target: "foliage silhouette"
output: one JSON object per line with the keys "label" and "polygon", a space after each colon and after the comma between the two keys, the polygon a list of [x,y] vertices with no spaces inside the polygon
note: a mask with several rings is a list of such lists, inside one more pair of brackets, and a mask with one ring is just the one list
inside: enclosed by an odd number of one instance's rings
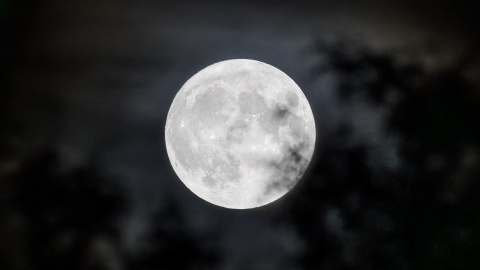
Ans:
{"label": "foliage silhouette", "polygon": [[[9,258],[4,258],[5,269],[109,269],[108,263],[95,258],[103,256],[96,245],[103,244],[111,248],[118,246],[120,239],[117,221],[120,216],[126,209],[126,202],[119,187],[105,180],[91,168],[81,168],[65,173],[57,170],[58,156],[54,153],[48,151],[28,159],[21,164],[19,170],[10,177],[12,195],[8,203],[9,211],[14,213],[13,217],[19,217],[23,228],[10,240],[23,242],[25,247],[24,253],[19,255],[23,262],[21,267]],[[115,249],[114,254],[121,251]]]}
{"label": "foliage silhouette", "polygon": [[[401,167],[389,170],[371,163],[371,145],[366,144],[350,147],[348,143],[356,131],[348,126],[339,126],[333,144],[325,145],[309,175],[300,187],[299,196],[295,197],[290,207],[290,217],[298,233],[306,244],[306,252],[299,257],[298,264],[303,269],[477,269],[480,265],[480,261],[474,253],[480,249],[480,215],[476,209],[480,206],[479,187],[476,181],[480,175],[480,161],[478,155],[480,140],[480,102],[477,93],[480,87],[465,80],[462,64],[436,74],[428,74],[419,66],[398,66],[391,55],[378,55],[367,50],[346,49],[343,45],[329,47],[321,44],[318,52],[326,54],[328,66],[317,70],[321,75],[327,67],[339,75],[338,98],[348,105],[352,96],[361,94],[371,106],[387,106],[390,110],[389,122],[384,132],[397,138]],[[392,89],[399,98],[393,101],[386,100],[387,89]]]}
{"label": "foliage silhouette", "polygon": [[212,269],[216,264],[220,262],[220,253],[218,247],[214,246],[215,237],[198,236],[188,225],[183,217],[184,213],[177,203],[173,200],[168,200],[163,208],[157,212],[152,221],[154,225],[153,233],[145,241],[147,244],[147,250],[131,262],[131,269],[177,269],[181,270],[190,269]]}

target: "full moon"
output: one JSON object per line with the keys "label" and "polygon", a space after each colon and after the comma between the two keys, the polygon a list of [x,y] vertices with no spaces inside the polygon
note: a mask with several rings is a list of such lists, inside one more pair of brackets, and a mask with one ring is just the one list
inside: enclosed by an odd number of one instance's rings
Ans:
{"label": "full moon", "polygon": [[313,114],[307,99],[297,84],[288,76],[277,68],[259,61],[244,59],[235,59],[220,62],[209,66],[198,72],[186,82],[175,96],[168,113],[165,129],[166,150],[174,170],[186,187],[199,197],[213,204],[227,208],[240,209],[254,208],[268,204],[280,198],[296,185],[303,175],[311,160],[314,151],[316,134]]}

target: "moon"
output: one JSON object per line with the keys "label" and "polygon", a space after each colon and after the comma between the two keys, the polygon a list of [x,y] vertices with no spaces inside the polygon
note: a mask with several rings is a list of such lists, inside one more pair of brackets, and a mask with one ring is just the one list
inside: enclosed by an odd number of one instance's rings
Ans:
{"label": "moon", "polygon": [[198,72],[185,83],[176,95],[168,112],[165,129],[165,137],[167,153],[174,170],[186,187],[199,197],[211,203],[222,207],[236,209],[246,209],[258,207],[268,204],[280,198],[295,186],[306,170],[311,160],[315,145],[316,133],[313,113],[304,94],[296,83],[288,76],[277,68],[259,61],[247,59],[234,59],[215,63]]}

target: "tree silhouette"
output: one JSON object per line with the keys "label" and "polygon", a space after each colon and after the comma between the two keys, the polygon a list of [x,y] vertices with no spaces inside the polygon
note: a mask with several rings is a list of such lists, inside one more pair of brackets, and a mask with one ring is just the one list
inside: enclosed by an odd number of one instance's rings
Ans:
{"label": "tree silhouette", "polygon": [[108,248],[116,249],[120,241],[119,231],[116,223],[119,216],[126,208],[125,202],[118,187],[102,179],[93,168],[80,168],[68,173],[63,173],[57,170],[58,158],[55,153],[47,151],[25,161],[20,167],[18,172],[11,177],[12,189],[9,193],[13,194],[8,204],[11,209],[22,221],[23,228],[20,233],[13,241],[23,241],[25,248],[22,258],[23,262],[21,267],[9,258],[4,258],[5,269],[109,269],[108,262],[102,261],[96,258],[103,256],[96,245],[102,244]]}
{"label": "tree silhouette", "polygon": [[175,201],[169,199],[164,208],[160,209],[154,217],[152,222],[154,226],[153,232],[145,242],[147,243],[147,250],[137,258],[132,261],[130,269],[143,269],[147,270],[154,269],[177,269],[181,270],[192,269],[211,269],[220,261],[220,253],[214,243],[215,238],[196,235],[192,229],[188,228],[181,209]]}
{"label": "tree silhouette", "polygon": [[477,124],[480,120],[480,100],[477,95],[480,86],[467,81],[463,75],[465,66],[461,61],[456,67],[428,78],[416,88],[408,93],[408,98],[403,99],[391,120],[391,129],[406,138],[402,146],[402,156],[407,165],[414,169],[408,174],[410,190],[402,214],[405,223],[403,237],[409,241],[409,253],[412,263],[416,269],[434,268],[439,269],[472,269],[480,267],[480,260],[473,253],[480,248],[480,214],[476,210],[480,204],[479,194],[480,188],[476,180],[480,175],[478,152],[480,148],[480,128]]}
{"label": "tree silhouette", "polygon": [[[306,252],[300,256],[298,263],[304,269],[477,269],[480,265],[480,260],[473,253],[479,250],[480,216],[478,212],[480,188],[475,180],[480,176],[480,161],[478,156],[480,138],[478,86],[467,81],[463,76],[464,64],[436,74],[427,74],[418,66],[397,66],[393,55],[377,54],[367,50],[346,50],[344,46],[322,46],[319,51],[327,55],[328,67],[339,76],[338,97],[348,107],[353,96],[360,94],[370,106],[388,106],[391,112],[385,134],[398,137],[399,157],[402,165],[396,169],[387,169],[372,162],[372,148],[379,147],[366,144],[351,146],[349,141],[355,132],[351,126],[341,125],[329,140],[333,142],[323,147],[308,178],[304,180],[290,207],[289,213],[299,235],[306,242]],[[392,102],[387,99],[388,89],[400,97]]]}

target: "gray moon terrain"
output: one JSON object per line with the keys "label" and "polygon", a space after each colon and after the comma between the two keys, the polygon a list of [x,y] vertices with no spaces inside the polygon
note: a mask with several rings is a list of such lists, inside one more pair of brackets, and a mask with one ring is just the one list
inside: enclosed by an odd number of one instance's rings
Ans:
{"label": "gray moon terrain", "polygon": [[207,67],[196,74],[187,81],[176,95],[169,110],[165,128],[165,136],[167,152],[172,165],[179,178],[194,194],[211,203],[227,208],[244,209],[262,206],[277,200],[295,186],[304,173],[310,162],[314,151],[316,135],[314,119],[310,106],[304,94],[294,81],[279,69],[259,61],[244,59],[235,59],[220,62]]}

